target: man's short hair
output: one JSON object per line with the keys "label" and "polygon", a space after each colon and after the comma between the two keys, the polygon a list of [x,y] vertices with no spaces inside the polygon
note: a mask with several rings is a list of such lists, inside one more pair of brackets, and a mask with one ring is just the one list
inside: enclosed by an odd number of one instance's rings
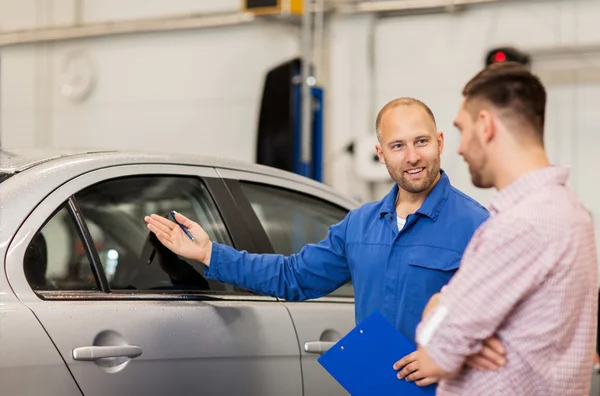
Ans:
{"label": "man's short hair", "polygon": [[545,119],[546,93],[544,86],[538,78],[530,72],[528,68],[518,63],[510,62],[503,62],[490,65],[481,71],[466,84],[462,93],[468,103],[480,100],[488,103],[501,111],[509,112],[509,116],[519,118],[533,127],[543,143],[543,132]]}
{"label": "man's short hair", "polygon": [[378,140],[381,134],[380,127],[383,116],[388,110],[401,106],[410,106],[415,105],[421,107],[427,114],[431,119],[434,129],[437,131],[436,123],[434,115],[430,108],[425,104],[421,101],[410,97],[401,97],[393,100],[387,103],[379,112],[376,118],[376,122],[375,127]]}

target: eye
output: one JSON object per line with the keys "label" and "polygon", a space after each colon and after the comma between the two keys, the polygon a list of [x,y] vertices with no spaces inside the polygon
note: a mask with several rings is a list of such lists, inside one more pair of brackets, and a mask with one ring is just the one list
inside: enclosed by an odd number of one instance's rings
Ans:
{"label": "eye", "polygon": [[419,139],[418,141],[417,139],[417,144],[420,145],[425,145],[427,143],[427,139]]}
{"label": "eye", "polygon": [[403,147],[403,144],[399,143],[395,143],[397,144],[393,144],[391,148],[394,149],[399,149]]}

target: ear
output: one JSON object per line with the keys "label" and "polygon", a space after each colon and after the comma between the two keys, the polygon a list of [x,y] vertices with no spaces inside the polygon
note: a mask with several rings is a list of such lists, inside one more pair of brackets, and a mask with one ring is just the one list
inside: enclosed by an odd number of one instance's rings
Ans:
{"label": "ear", "polygon": [[481,126],[478,134],[480,139],[482,143],[488,143],[494,139],[496,132],[495,118],[493,114],[488,110],[481,110],[479,113],[479,121]]}
{"label": "ear", "polygon": [[437,142],[439,151],[439,155],[443,153],[444,145],[444,135],[442,131],[438,131],[440,132],[437,132]]}
{"label": "ear", "polygon": [[385,159],[383,155],[383,152],[379,143],[375,145],[376,151],[376,152],[379,159],[380,163],[385,164]]}

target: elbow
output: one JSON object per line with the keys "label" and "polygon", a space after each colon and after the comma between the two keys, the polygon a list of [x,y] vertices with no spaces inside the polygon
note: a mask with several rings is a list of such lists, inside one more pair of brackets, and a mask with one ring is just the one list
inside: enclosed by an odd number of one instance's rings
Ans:
{"label": "elbow", "polygon": [[440,297],[440,293],[435,293],[430,299],[423,310],[422,317],[423,320],[438,306]]}
{"label": "elbow", "polygon": [[284,280],[282,280],[279,286],[272,295],[290,302],[302,302],[310,298],[299,286],[298,284],[294,283],[289,283]]}

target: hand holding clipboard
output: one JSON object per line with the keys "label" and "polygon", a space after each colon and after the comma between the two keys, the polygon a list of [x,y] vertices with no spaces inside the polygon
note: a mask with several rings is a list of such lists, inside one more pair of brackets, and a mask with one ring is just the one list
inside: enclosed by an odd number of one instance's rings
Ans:
{"label": "hand holding clipboard", "polygon": [[370,315],[333,346],[318,359],[319,363],[353,396],[366,395],[384,395],[429,396],[435,395],[436,385],[421,387],[412,382],[398,379],[397,372],[393,367],[400,357],[407,355],[414,351],[417,347],[409,341],[390,323],[378,311]]}

